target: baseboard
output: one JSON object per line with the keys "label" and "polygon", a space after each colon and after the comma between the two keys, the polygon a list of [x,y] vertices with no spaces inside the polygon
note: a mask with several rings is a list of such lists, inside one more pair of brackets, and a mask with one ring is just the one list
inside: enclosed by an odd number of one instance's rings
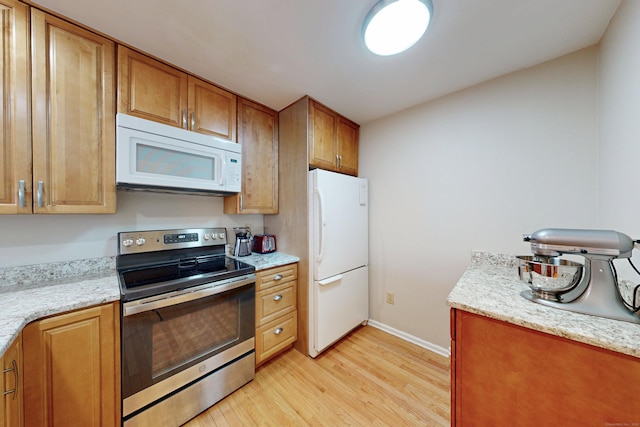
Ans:
{"label": "baseboard", "polygon": [[435,353],[445,357],[450,357],[450,349],[446,349],[440,346],[434,344],[427,341],[414,336],[381,323],[371,319],[366,323],[369,325],[398,337]]}

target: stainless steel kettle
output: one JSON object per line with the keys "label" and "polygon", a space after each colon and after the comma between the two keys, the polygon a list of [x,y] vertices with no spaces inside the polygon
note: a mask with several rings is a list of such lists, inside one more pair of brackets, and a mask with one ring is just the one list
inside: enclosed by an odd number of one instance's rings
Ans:
{"label": "stainless steel kettle", "polygon": [[234,231],[236,236],[234,251],[234,256],[246,256],[251,255],[251,230],[247,227],[234,227]]}

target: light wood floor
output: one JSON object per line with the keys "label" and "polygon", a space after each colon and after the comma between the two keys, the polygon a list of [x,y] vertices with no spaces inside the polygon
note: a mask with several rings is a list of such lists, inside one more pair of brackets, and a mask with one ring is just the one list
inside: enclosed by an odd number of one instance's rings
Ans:
{"label": "light wood floor", "polygon": [[370,326],[365,326],[354,331],[333,347],[314,359],[292,349],[259,368],[254,380],[187,423],[186,427],[260,426],[449,426],[449,360],[441,356]]}

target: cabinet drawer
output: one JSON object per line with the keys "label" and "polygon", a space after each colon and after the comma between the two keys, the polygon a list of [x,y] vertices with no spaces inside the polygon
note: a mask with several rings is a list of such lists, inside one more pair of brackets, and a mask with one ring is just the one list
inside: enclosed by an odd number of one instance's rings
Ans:
{"label": "cabinet drawer", "polygon": [[256,326],[262,325],[274,320],[278,317],[296,309],[296,288],[295,283],[289,282],[282,285],[257,292],[256,297]]}
{"label": "cabinet drawer", "polygon": [[297,338],[297,310],[261,327],[257,328],[256,333],[256,364],[259,364],[286,347],[292,344]]}
{"label": "cabinet drawer", "polygon": [[297,264],[291,264],[262,271],[256,273],[256,289],[257,291],[282,284],[289,281],[297,279]]}

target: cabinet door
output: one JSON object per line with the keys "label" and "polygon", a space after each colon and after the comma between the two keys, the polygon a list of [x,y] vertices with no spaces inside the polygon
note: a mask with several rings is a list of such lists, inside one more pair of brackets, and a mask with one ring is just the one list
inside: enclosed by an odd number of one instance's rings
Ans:
{"label": "cabinet door", "polygon": [[114,426],[120,424],[119,339],[118,302],[94,307],[56,316],[28,324],[23,331],[25,377],[24,384],[25,421],[27,426]]}
{"label": "cabinet door", "polygon": [[619,421],[621,425],[632,425],[640,420],[640,407],[637,403],[637,397],[640,393],[640,359],[463,311],[455,310],[452,326],[452,337],[456,347],[451,356],[456,358],[452,366],[452,425],[505,426],[602,426]]}
{"label": "cabinet door", "polygon": [[188,81],[187,74],[152,58],[127,48],[119,44],[118,49],[118,112],[124,113],[176,127],[187,128],[187,85]]}
{"label": "cabinet door", "polygon": [[6,351],[2,359],[3,378],[2,397],[3,401],[0,405],[0,409],[4,404],[4,413],[0,412],[3,416],[0,420],[0,424],[9,427],[17,427],[23,425],[23,411],[22,407],[23,379],[22,348],[22,341],[20,335]]}
{"label": "cabinet door", "polygon": [[32,106],[34,213],[114,213],[116,192],[115,179],[115,149],[114,42],[32,8]]}
{"label": "cabinet door", "polygon": [[188,76],[188,108],[189,112],[188,123],[189,130],[212,135],[232,141],[236,141],[237,96],[216,86],[196,78],[192,76]]}
{"label": "cabinet door", "polygon": [[[3,48],[0,57],[0,100],[2,115],[0,121],[0,134],[2,138],[0,145],[0,214],[31,213],[31,147],[29,113],[30,109],[29,86],[28,7],[18,1],[8,0],[0,0],[0,10],[2,22],[2,31],[0,35],[0,44]],[[24,188],[24,192],[20,193],[20,187]]]}
{"label": "cabinet door", "polygon": [[336,170],[337,161],[336,142],[336,128],[337,114],[313,100],[309,100],[309,162],[310,166],[328,170]]}
{"label": "cabinet door", "polygon": [[292,312],[256,329],[256,347],[255,351],[256,357],[256,366],[263,363],[290,346],[297,340],[297,311]]}
{"label": "cabinet door", "polygon": [[224,213],[267,214],[278,214],[278,113],[261,105],[240,98],[238,106],[238,140],[242,147],[243,174],[242,183],[242,192],[238,195],[224,197]]}
{"label": "cabinet door", "polygon": [[356,124],[340,116],[337,119],[337,152],[339,157],[338,164],[338,170],[343,173],[355,176],[358,174],[358,142],[359,126]]}

